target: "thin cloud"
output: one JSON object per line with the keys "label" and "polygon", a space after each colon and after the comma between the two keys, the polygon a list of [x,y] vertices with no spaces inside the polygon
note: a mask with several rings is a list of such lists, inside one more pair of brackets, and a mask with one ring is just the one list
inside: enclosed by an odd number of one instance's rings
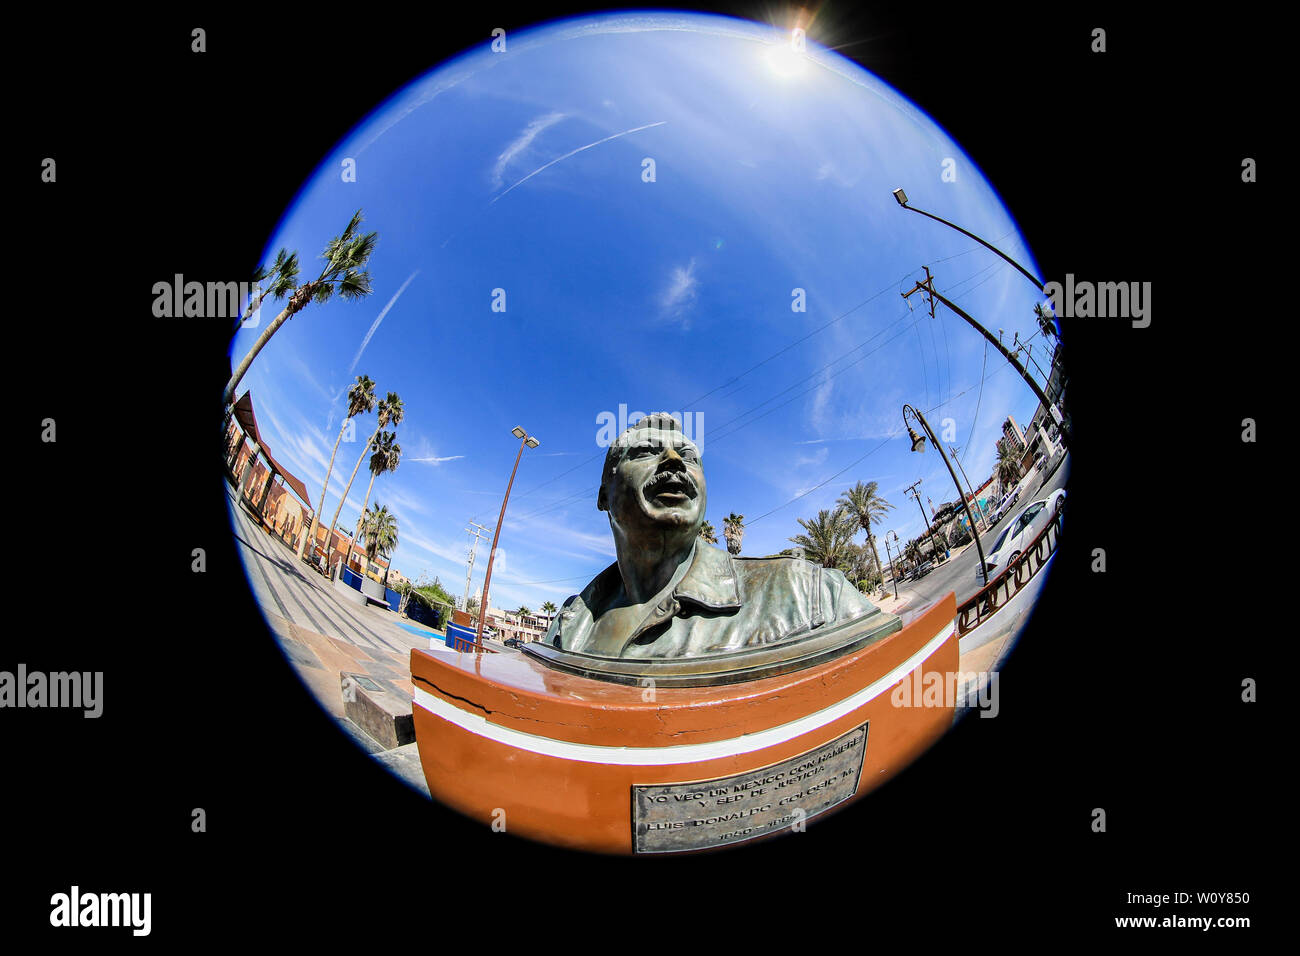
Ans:
{"label": "thin cloud", "polygon": [[531,145],[538,135],[565,118],[566,113],[552,112],[532,120],[512,143],[508,145],[498,157],[492,171],[492,189],[499,189],[504,183],[504,175],[506,168],[517,156]]}
{"label": "thin cloud", "polygon": [[406,280],[381,311],[367,332],[349,368],[349,375],[355,370],[362,354],[388,312],[418,273],[418,268]]}
{"label": "thin cloud", "polygon": [[661,296],[661,306],[666,314],[678,315],[693,303],[697,296],[699,284],[699,280],[695,273],[696,260],[692,258],[688,265],[675,267],[670,275],[668,284]]}
{"label": "thin cloud", "polygon": [[456,460],[464,458],[464,455],[457,455],[453,456],[436,456],[413,458],[404,459],[408,461],[440,464],[444,462]]}
{"label": "thin cloud", "polygon": [[809,465],[821,465],[827,460],[830,449],[824,445],[811,455],[801,456],[795,460],[795,466],[798,467]]}
{"label": "thin cloud", "polygon": [[489,205],[493,204],[513,190],[535,176],[552,166],[579,153],[614,139],[657,126],[667,125],[665,120],[654,123],[648,124],[614,134],[573,150],[545,164],[527,175],[509,187],[492,199]]}

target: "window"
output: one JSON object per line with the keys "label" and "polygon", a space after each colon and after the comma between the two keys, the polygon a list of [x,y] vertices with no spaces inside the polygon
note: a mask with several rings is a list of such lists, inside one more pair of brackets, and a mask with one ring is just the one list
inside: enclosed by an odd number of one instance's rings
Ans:
{"label": "window", "polygon": [[992,548],[990,553],[995,553],[1001,549],[1010,532],[1010,526],[1009,526],[1003,530],[1003,531],[996,541]]}
{"label": "window", "polygon": [[1017,534],[1029,527],[1037,516],[1040,514],[1044,507],[1044,503],[1040,502],[1030,506],[1022,515],[1017,524]]}

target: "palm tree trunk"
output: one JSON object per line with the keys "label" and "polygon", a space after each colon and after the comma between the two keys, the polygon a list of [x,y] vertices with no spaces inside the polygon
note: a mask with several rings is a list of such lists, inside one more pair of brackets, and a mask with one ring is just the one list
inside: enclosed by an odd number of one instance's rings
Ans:
{"label": "palm tree trunk", "polygon": [[223,406],[228,410],[233,406],[235,391],[254,360],[276,331],[290,318],[299,311],[309,302],[319,283],[313,280],[300,287],[291,295],[285,308],[263,331],[239,365],[233,372],[223,394]]}
{"label": "palm tree trunk", "polygon": [[251,302],[248,309],[238,318],[232,331],[232,335],[241,330],[245,321],[260,309],[261,303],[271,291],[271,285],[269,282],[266,288],[257,296],[255,301]]}
{"label": "palm tree trunk", "polygon": [[[361,464],[382,427],[379,425],[368,440],[356,464],[341,498],[330,526],[330,531],[327,537],[327,555],[332,558],[332,537],[342,508]],[[350,547],[349,554],[345,556],[345,563],[350,554]]]}
{"label": "palm tree trunk", "polygon": [[[373,471],[363,503],[361,514],[358,519],[354,536],[354,541],[360,541],[361,530],[373,485],[378,473]],[[369,560],[363,555],[362,571],[365,572],[368,567]]]}
{"label": "palm tree trunk", "polygon": [[291,316],[290,307],[286,307],[263,331],[239,365],[234,371],[223,393],[223,407],[233,406],[235,392],[240,382],[256,357],[269,341],[272,336]]}
{"label": "palm tree trunk", "polygon": [[319,524],[319,517],[322,512],[330,478],[337,451],[349,419],[345,419],[338,435],[331,457],[318,507],[313,513],[309,531],[299,548],[298,557],[302,558],[310,543],[311,553],[314,558],[314,547],[315,537]]}

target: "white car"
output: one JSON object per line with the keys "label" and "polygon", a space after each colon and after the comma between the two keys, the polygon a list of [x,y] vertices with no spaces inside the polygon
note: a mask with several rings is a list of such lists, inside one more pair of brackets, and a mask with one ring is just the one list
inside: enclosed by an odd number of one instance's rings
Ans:
{"label": "white car", "polygon": [[991,527],[1000,522],[1015,505],[1019,497],[1021,489],[1019,484],[1007,493],[994,509],[992,513],[989,517],[989,526]]}
{"label": "white car", "polygon": [[985,552],[986,563],[984,568],[976,567],[975,573],[978,582],[982,585],[993,579],[1010,565],[1046,526],[1055,514],[1058,505],[1065,497],[1065,489],[1058,489],[1044,498],[1032,502],[1012,517],[991,548]]}

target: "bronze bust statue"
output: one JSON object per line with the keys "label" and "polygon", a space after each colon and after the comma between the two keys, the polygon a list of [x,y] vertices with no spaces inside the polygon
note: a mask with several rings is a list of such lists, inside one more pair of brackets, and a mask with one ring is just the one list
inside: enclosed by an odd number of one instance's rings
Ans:
{"label": "bronze bust statue", "polygon": [[610,444],[605,459],[596,507],[608,513],[618,558],[579,594],[569,598],[551,625],[542,645],[587,658],[655,661],[711,658],[728,655],[744,660],[746,652],[814,641],[830,632],[882,636],[899,629],[902,622],[866,601],[840,572],[796,557],[739,558],[700,540],[699,531],[705,517],[707,489],[699,451],[671,415],[660,413],[641,418]]}

